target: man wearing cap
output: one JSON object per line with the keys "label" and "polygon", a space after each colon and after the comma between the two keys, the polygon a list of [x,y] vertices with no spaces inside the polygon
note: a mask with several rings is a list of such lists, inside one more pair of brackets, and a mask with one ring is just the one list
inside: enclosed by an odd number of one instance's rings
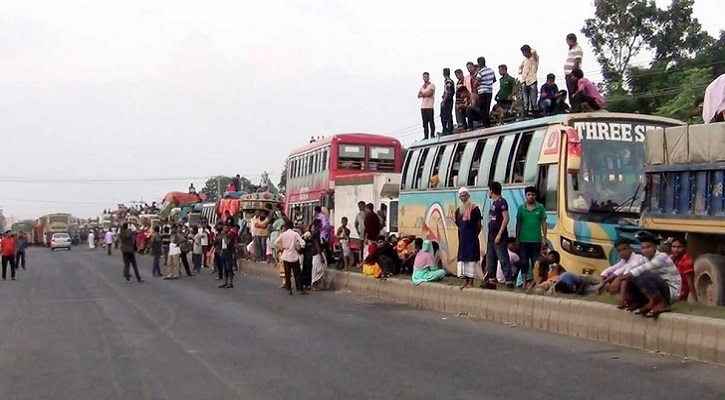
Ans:
{"label": "man wearing cap", "polygon": [[469,286],[473,286],[476,273],[480,260],[480,246],[479,237],[482,226],[482,215],[479,207],[474,204],[470,201],[470,195],[467,187],[461,187],[458,192],[460,202],[455,214],[455,221],[458,231],[457,277],[464,279],[460,289],[462,290]]}

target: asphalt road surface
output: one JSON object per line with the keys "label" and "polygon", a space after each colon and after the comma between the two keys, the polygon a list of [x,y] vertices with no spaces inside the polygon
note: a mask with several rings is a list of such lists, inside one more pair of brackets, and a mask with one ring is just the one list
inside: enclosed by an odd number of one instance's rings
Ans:
{"label": "asphalt road surface", "polygon": [[144,283],[123,280],[120,253],[112,257],[77,246],[71,252],[30,249],[28,270],[19,272],[17,281],[0,282],[0,399],[475,399],[725,399],[725,368],[598,343],[379,302],[344,293],[318,293],[307,296],[289,296],[272,280],[251,276],[241,277],[234,289],[221,290],[208,270],[197,276],[170,282],[151,277],[150,257],[139,257]]}

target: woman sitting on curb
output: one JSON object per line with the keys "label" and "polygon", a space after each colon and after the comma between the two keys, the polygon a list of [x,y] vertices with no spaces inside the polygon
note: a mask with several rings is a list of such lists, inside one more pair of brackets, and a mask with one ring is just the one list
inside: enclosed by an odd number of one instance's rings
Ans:
{"label": "woman sitting on curb", "polygon": [[417,252],[414,263],[414,268],[412,278],[413,283],[417,285],[424,282],[433,282],[442,280],[446,276],[446,271],[437,267],[434,254],[433,244],[430,240],[426,240],[423,242],[419,239],[415,239],[415,245]]}

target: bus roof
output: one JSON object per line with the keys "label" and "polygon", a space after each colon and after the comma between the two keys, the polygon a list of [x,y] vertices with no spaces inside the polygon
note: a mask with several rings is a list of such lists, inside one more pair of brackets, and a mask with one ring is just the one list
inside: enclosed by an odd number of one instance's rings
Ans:
{"label": "bus roof", "polygon": [[513,131],[525,131],[556,124],[566,124],[572,121],[581,120],[602,119],[633,120],[655,122],[663,122],[674,125],[686,125],[682,121],[670,118],[642,114],[626,113],[617,113],[602,111],[597,112],[561,114],[538,118],[524,120],[487,128],[482,128],[471,131],[461,132],[456,134],[417,141],[409,147],[422,147],[439,142],[455,141],[463,138],[476,137],[498,134]]}
{"label": "bus roof", "polygon": [[401,144],[396,138],[377,134],[361,133],[342,133],[325,137],[319,140],[295,148],[290,152],[290,156],[302,153],[322,147],[331,143],[334,141],[342,141],[349,140],[358,143],[365,143],[371,140],[382,141],[388,141],[390,144],[397,145]]}

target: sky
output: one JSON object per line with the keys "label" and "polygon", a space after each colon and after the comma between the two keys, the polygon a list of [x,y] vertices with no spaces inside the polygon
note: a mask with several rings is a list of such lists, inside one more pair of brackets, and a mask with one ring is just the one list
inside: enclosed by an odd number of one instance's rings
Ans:
{"label": "sky", "polygon": [[[267,170],[276,184],[289,151],[315,137],[344,132],[367,132],[396,136],[405,144],[422,137],[418,94],[422,71],[429,71],[441,95],[443,67],[465,69],[465,63],[485,55],[490,66],[507,63],[514,74],[522,58],[519,48],[527,43],[540,53],[540,81],[550,71],[561,77],[567,49],[564,39],[567,33],[580,31],[584,20],[593,14],[592,1],[546,1],[521,0],[497,6],[487,18],[487,3],[479,0],[432,1],[270,0],[264,2],[127,0],[122,2],[82,0],[0,0],[0,175],[0,207],[15,218],[34,218],[50,212],[69,212],[82,218],[96,216],[105,208],[133,201],[159,201],[168,191],[185,191],[192,181],[199,190],[208,176],[241,174],[258,183],[261,173]],[[695,15],[714,37],[722,27],[716,0],[696,0]],[[602,77],[584,38],[580,35],[585,54],[582,69],[594,82]]]}

